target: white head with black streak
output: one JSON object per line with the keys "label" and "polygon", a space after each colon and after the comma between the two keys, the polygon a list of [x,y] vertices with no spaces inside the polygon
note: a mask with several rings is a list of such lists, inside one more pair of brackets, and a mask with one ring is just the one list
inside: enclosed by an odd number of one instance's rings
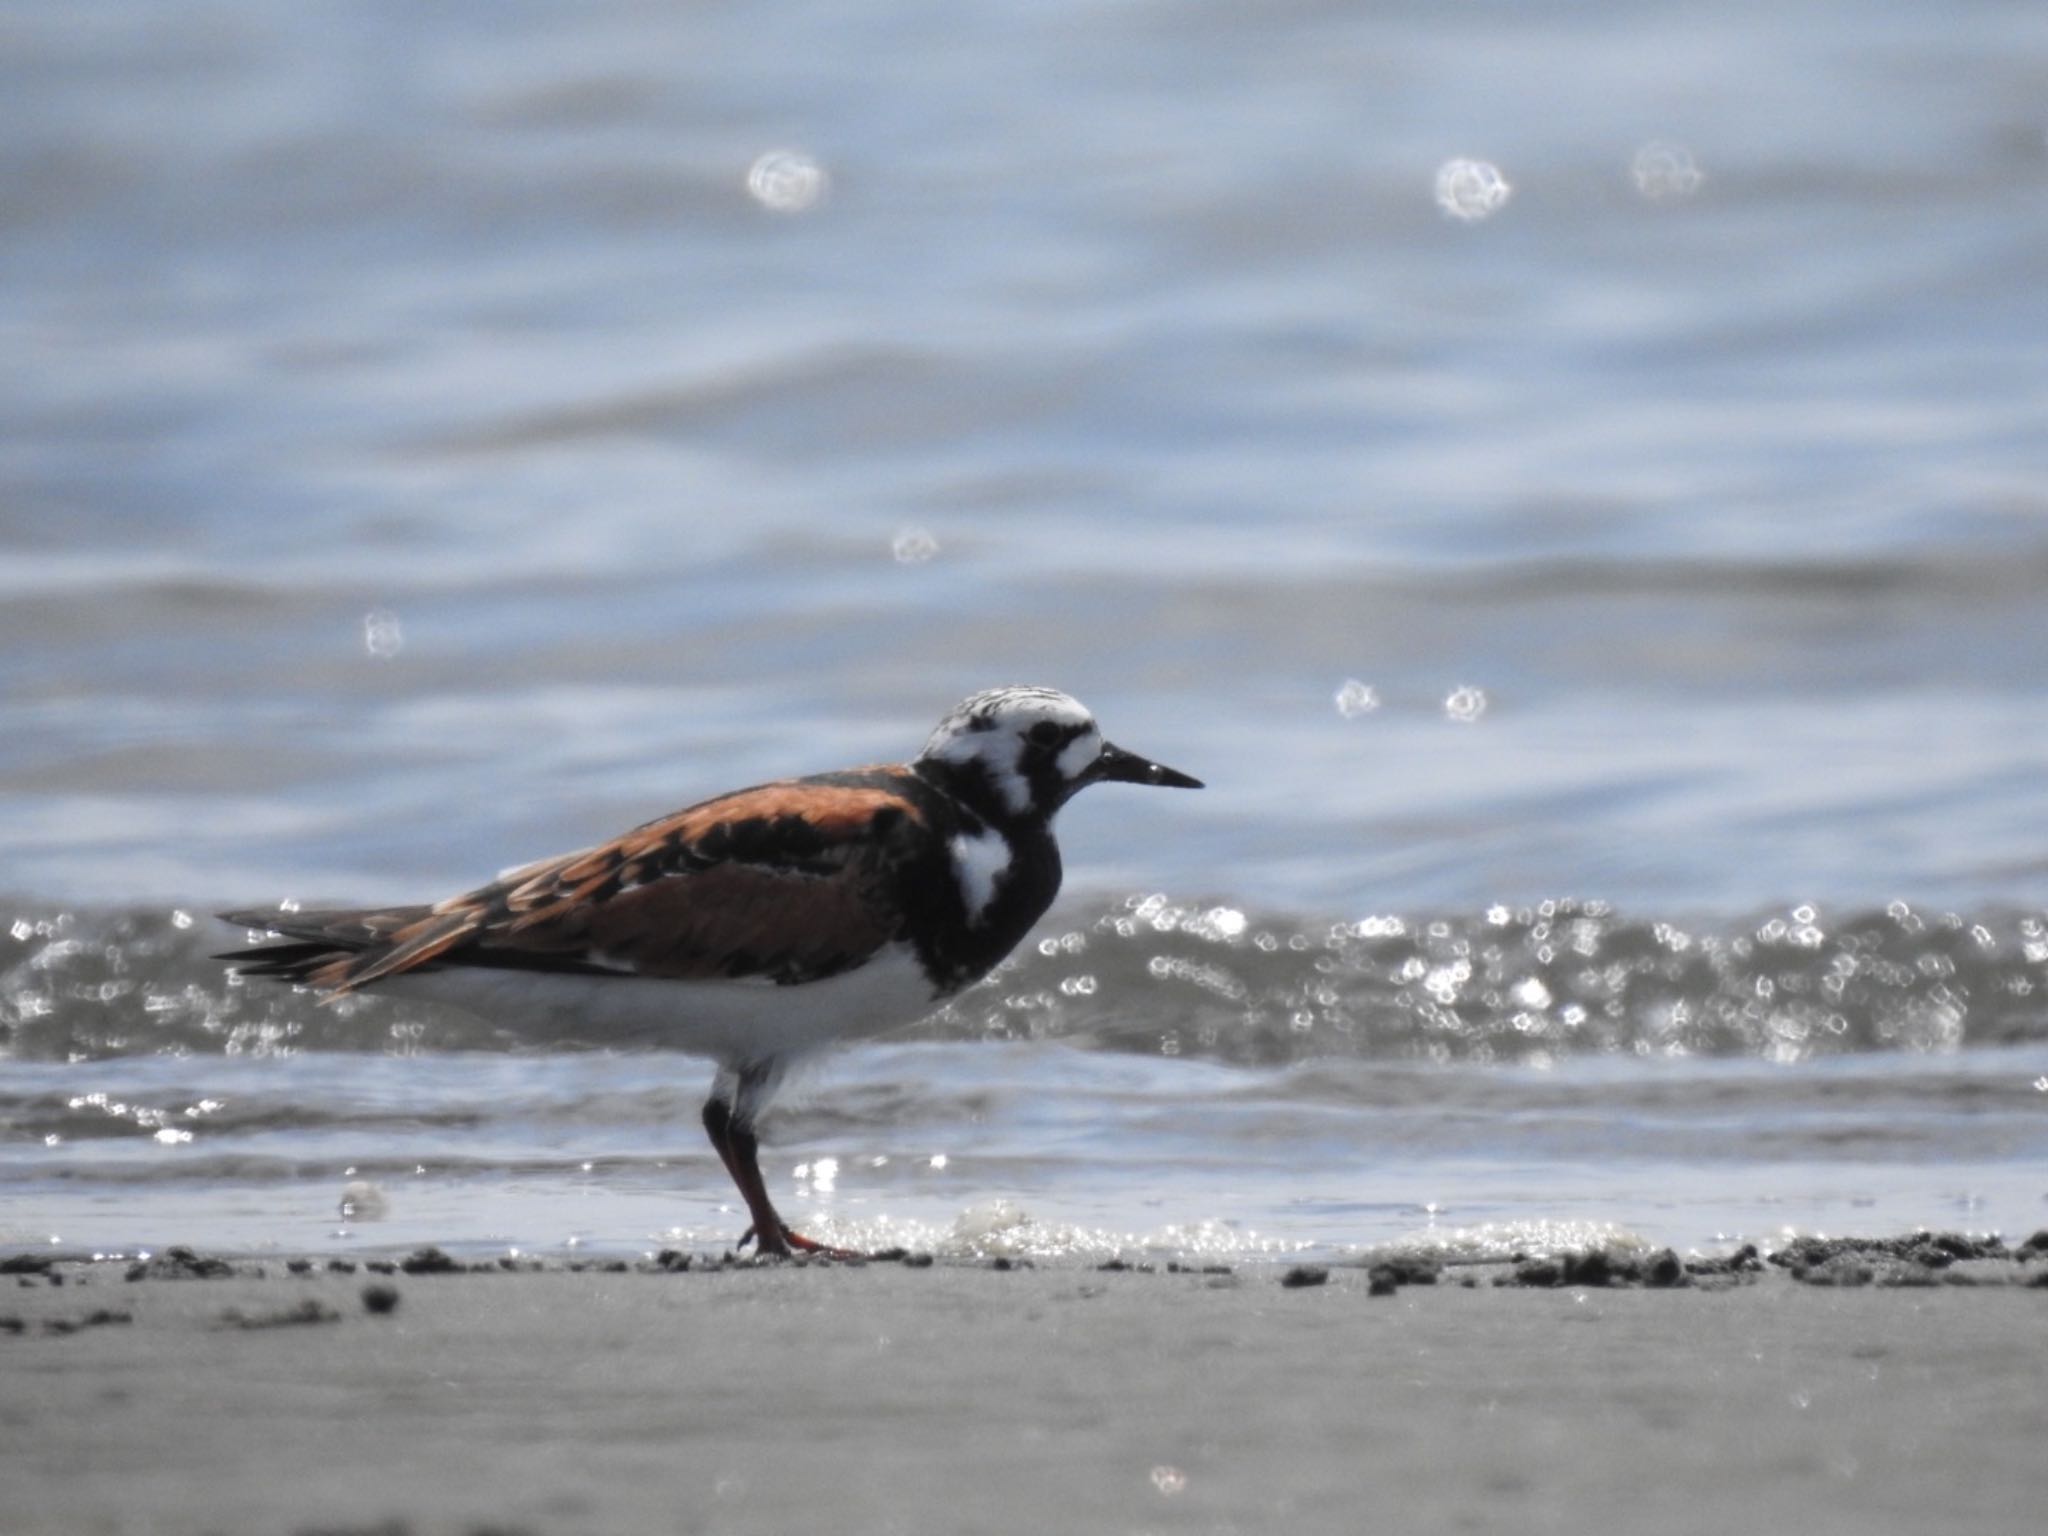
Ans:
{"label": "white head with black streak", "polygon": [[1045,687],[1013,686],[979,692],[963,701],[938,724],[914,767],[978,812],[998,821],[1046,821],[1082,786],[1107,781],[1174,787],[1202,787],[1198,780],[1107,743],[1089,710],[1067,694]]}

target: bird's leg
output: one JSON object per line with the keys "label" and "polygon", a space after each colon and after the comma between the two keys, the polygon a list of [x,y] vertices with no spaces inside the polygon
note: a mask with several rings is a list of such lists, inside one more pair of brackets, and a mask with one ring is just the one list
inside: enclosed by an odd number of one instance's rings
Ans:
{"label": "bird's leg", "polygon": [[753,1222],[738,1244],[743,1248],[751,1237],[760,1253],[788,1257],[799,1251],[841,1259],[862,1257],[855,1252],[821,1244],[790,1229],[775,1210],[758,1166],[758,1143],[751,1120],[738,1116],[724,1100],[716,1094],[705,1103],[703,1117],[706,1131],[748,1207]]}

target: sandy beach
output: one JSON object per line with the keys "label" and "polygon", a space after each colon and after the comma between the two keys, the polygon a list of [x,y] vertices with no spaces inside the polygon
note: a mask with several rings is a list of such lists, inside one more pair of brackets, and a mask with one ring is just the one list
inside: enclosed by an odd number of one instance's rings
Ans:
{"label": "sandy beach", "polygon": [[1725,1530],[2017,1532],[2033,1528],[2048,1492],[2048,1294],[2041,1264],[1970,1260],[1937,1270],[1849,1256],[1795,1278],[1781,1267],[1686,1279],[1677,1287],[1519,1283],[1508,1265],[1449,1270],[1427,1285],[1361,1269],[1110,1270],[947,1265],[729,1266],[696,1257],[690,1265],[343,1273],[310,1263],[157,1260],[131,1282],[118,1262],[8,1275],[0,1300],[0,1487],[13,1536],[275,1532],[439,1536],[647,1532],[1414,1531]]}

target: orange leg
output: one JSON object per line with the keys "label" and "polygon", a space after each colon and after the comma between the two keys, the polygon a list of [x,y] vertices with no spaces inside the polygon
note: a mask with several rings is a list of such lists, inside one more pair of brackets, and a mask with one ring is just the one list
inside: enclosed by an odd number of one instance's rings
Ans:
{"label": "orange leg", "polygon": [[704,1105],[703,1120],[708,1135],[748,1207],[753,1222],[737,1244],[743,1249],[750,1239],[756,1241],[759,1253],[789,1257],[798,1251],[839,1259],[860,1258],[859,1253],[822,1244],[790,1229],[775,1210],[758,1167],[758,1143],[750,1122],[738,1119],[724,1101],[714,1096]]}

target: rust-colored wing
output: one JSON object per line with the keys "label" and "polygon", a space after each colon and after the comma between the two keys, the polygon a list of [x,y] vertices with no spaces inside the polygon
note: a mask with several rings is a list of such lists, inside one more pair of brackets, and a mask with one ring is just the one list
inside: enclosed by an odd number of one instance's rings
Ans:
{"label": "rust-colored wing", "polygon": [[258,921],[301,941],[292,978],[340,994],[425,965],[478,964],[674,978],[751,977],[798,983],[855,967],[904,931],[896,874],[929,835],[914,779],[899,769],[769,784],[702,803],[647,824],[599,847],[532,864],[428,909],[262,916]]}

